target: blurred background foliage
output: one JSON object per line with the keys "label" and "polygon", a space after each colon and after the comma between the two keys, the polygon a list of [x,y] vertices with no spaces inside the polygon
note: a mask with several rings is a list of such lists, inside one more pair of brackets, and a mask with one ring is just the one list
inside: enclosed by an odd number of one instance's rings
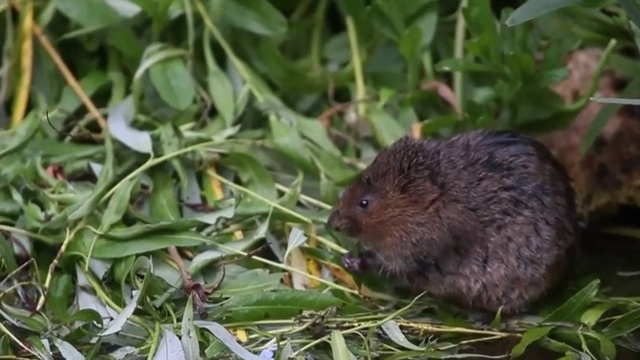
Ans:
{"label": "blurred background foliage", "polygon": [[[634,100],[639,91],[640,4],[635,0],[436,1],[432,0],[0,0],[2,49],[0,126],[0,273],[0,353],[22,358],[189,359],[203,358],[284,359],[390,359],[509,354],[534,359],[596,359],[635,358],[640,347],[639,283],[635,244],[637,216],[625,207],[638,204],[640,137]],[[627,225],[609,224],[596,229],[607,239],[586,262],[592,265],[536,314],[482,324],[470,313],[427,299],[397,299],[373,278],[353,278],[342,270],[339,256],[354,244],[326,233],[323,224],[341,189],[385,146],[404,135],[439,137],[478,128],[511,129],[537,136],[554,150],[573,175],[584,220],[601,210],[626,209]],[[619,236],[623,254],[605,255]]]}

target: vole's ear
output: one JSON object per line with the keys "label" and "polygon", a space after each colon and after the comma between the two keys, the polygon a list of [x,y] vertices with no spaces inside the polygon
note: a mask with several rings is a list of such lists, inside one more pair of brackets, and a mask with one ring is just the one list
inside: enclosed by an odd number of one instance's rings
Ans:
{"label": "vole's ear", "polygon": [[372,181],[370,176],[365,174],[363,177],[364,182],[367,187],[371,187],[372,185]]}

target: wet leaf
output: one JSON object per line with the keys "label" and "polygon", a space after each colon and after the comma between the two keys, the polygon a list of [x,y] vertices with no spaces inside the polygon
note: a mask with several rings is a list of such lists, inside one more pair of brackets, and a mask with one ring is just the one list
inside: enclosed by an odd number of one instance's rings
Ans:
{"label": "wet leaf", "polygon": [[195,326],[201,328],[205,329],[209,331],[217,338],[226,345],[226,347],[234,353],[241,358],[245,360],[261,360],[260,357],[253,354],[248,351],[237,342],[232,334],[219,324],[215,322],[203,321],[195,321]]}
{"label": "wet leaf", "polygon": [[291,230],[287,243],[287,248],[285,252],[284,257],[286,259],[289,253],[293,250],[304,244],[306,242],[307,238],[302,230],[294,226]]}
{"label": "wet leaf", "polygon": [[629,333],[639,328],[640,328],[640,309],[634,309],[611,322],[607,327],[603,329],[603,333],[608,337],[612,339],[619,336]]}
{"label": "wet leaf", "polygon": [[175,333],[170,330],[166,328],[162,328],[162,337],[157,349],[154,355],[153,360],[188,360],[184,351],[180,340]]}
{"label": "wet leaf", "polygon": [[53,341],[54,345],[57,347],[64,359],[69,360],[84,360],[85,358],[74,346],[67,342],[58,338],[54,338]]}
{"label": "wet leaf", "polygon": [[146,267],[147,272],[144,274],[145,279],[141,288],[133,293],[133,296],[129,299],[127,304],[117,316],[113,320],[109,325],[101,334],[102,337],[120,332],[135,310],[138,305],[139,298],[140,298],[149,282],[149,273],[152,272],[151,263],[147,258],[139,258],[136,262],[140,262],[142,266]]}
{"label": "wet leaf", "polygon": [[390,320],[382,324],[382,330],[397,344],[405,348],[418,351],[425,350],[425,348],[417,346],[410,342],[404,335],[396,322],[392,320]]}
{"label": "wet leaf", "polygon": [[200,350],[197,336],[194,324],[193,294],[190,294],[185,308],[181,325],[181,342],[187,359],[197,359],[200,355]]}
{"label": "wet leaf", "polygon": [[543,321],[547,322],[578,321],[597,293],[600,285],[600,279],[595,279],[575,294],[562,305],[547,316]]}
{"label": "wet leaf", "polygon": [[148,132],[139,130],[130,125],[133,120],[135,115],[135,110],[133,98],[129,96],[113,108],[110,112],[107,121],[109,131],[113,137],[133,150],[141,153],[150,154],[153,152],[151,136]]}

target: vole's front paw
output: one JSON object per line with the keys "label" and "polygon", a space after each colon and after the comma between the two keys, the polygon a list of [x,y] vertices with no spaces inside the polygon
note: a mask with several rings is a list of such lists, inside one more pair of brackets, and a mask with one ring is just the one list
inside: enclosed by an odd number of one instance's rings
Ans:
{"label": "vole's front paw", "polygon": [[350,253],[347,253],[343,255],[341,259],[343,264],[345,268],[346,269],[351,272],[360,272],[364,271],[365,264],[362,258],[356,255],[354,255]]}

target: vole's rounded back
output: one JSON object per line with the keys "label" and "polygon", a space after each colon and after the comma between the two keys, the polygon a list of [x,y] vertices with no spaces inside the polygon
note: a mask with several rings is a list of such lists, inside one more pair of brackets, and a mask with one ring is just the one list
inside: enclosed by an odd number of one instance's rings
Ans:
{"label": "vole's rounded back", "polygon": [[451,300],[462,306],[496,311],[502,305],[505,312],[515,312],[525,308],[545,294],[560,278],[566,267],[567,253],[576,242],[578,231],[574,195],[567,172],[548,149],[532,138],[507,131],[474,131],[442,140],[416,140],[405,137],[380,152],[371,164],[344,193],[340,203],[329,216],[329,226],[359,240],[369,254],[363,261],[389,276],[407,280],[419,291],[427,290],[434,296]]}

